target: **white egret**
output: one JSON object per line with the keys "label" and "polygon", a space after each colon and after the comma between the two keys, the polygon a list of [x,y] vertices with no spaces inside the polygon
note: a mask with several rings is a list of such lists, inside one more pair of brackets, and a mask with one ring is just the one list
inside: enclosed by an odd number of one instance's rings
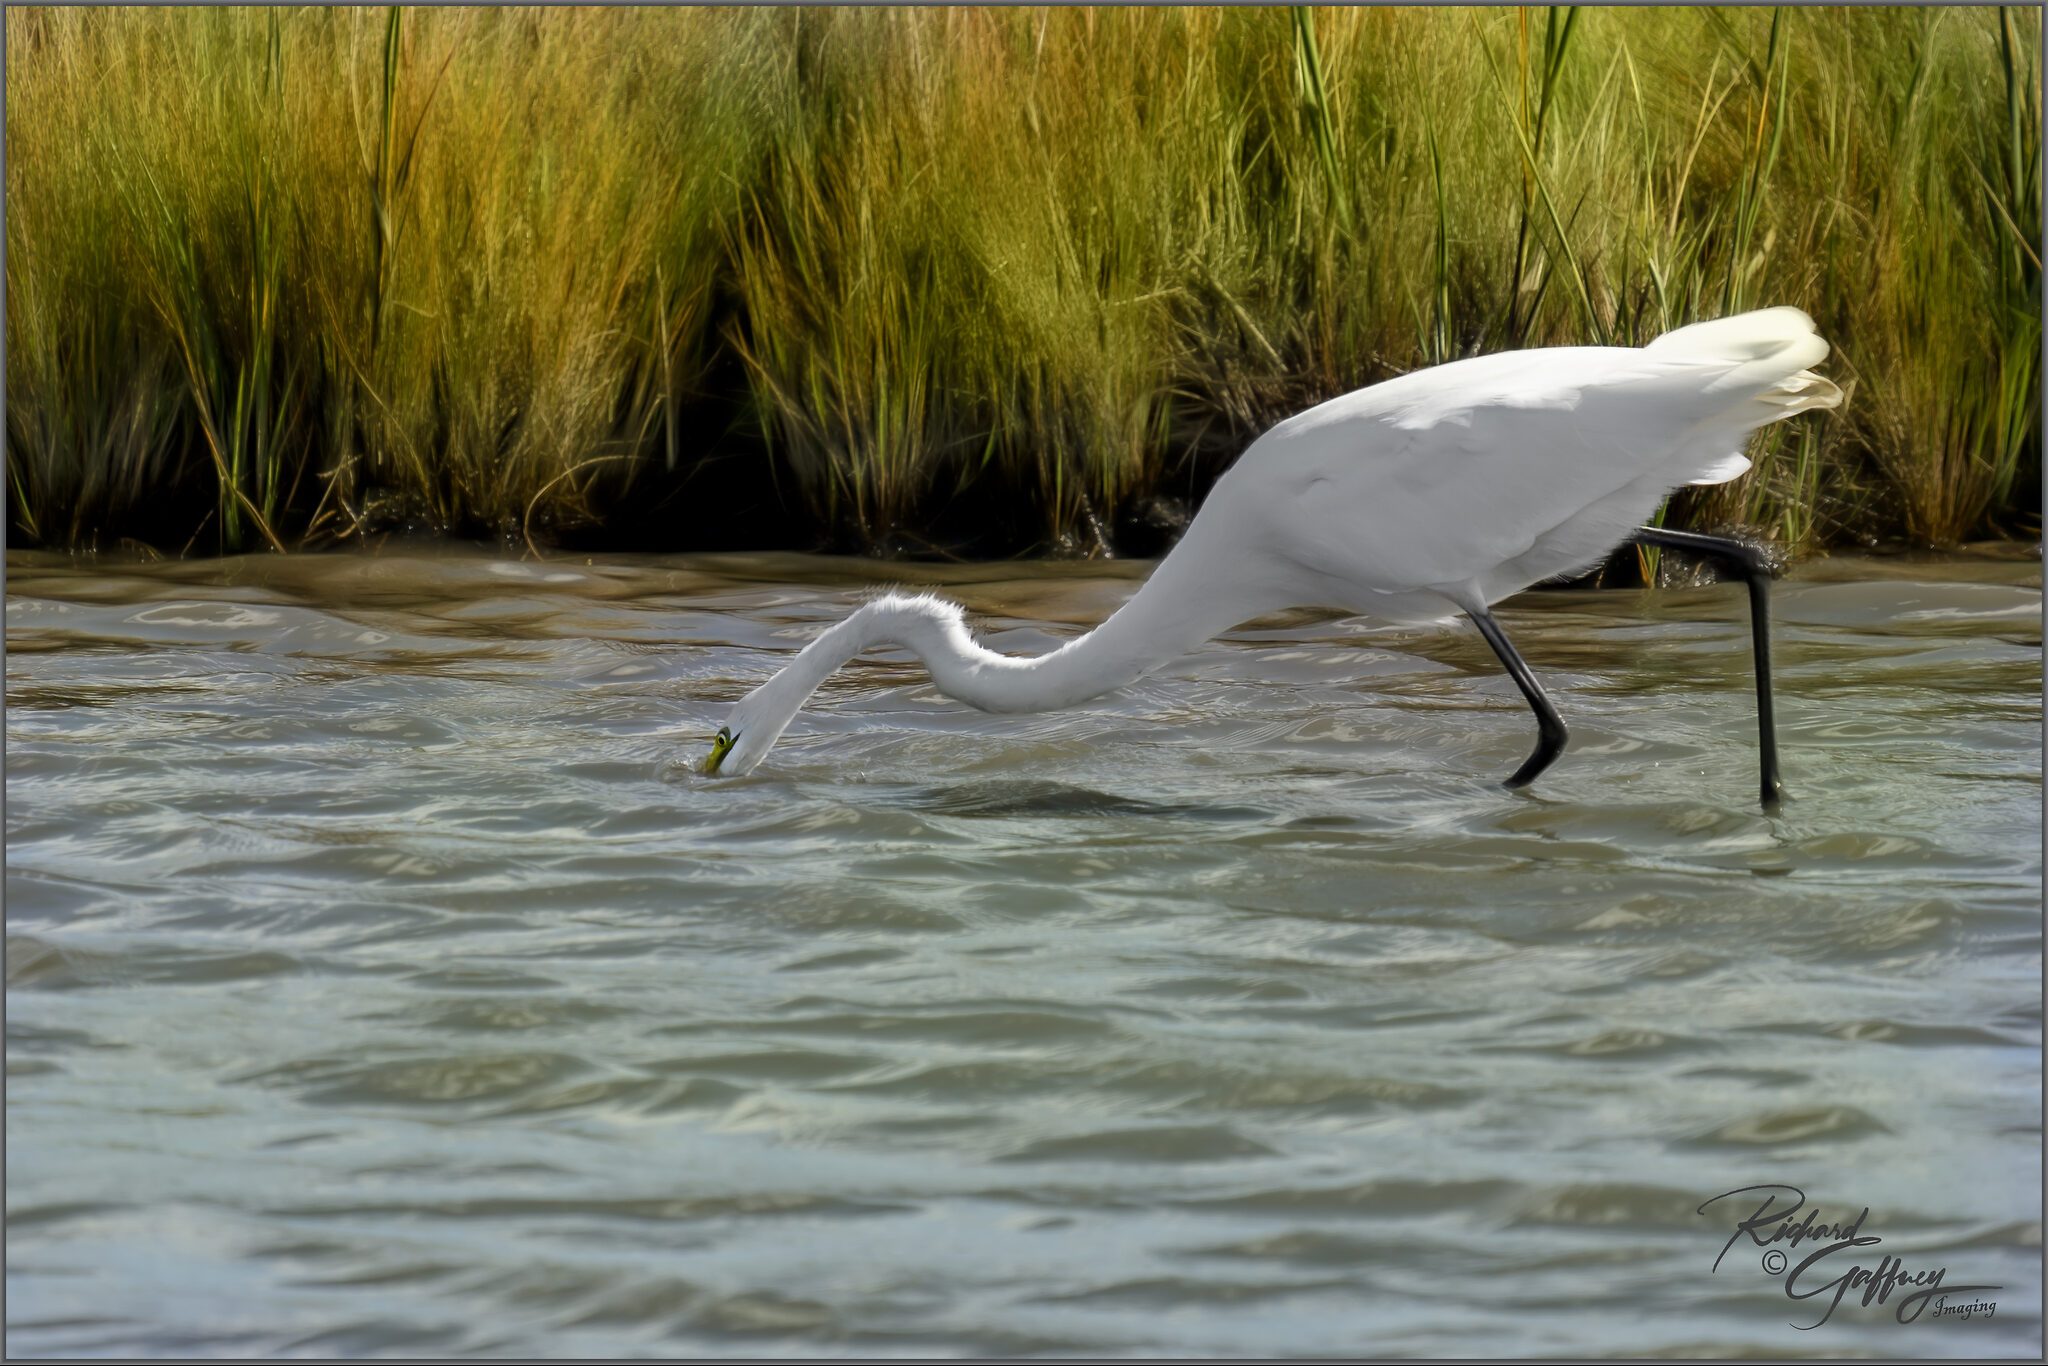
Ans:
{"label": "white egret", "polygon": [[1745,543],[1638,526],[1676,486],[1732,481],[1750,467],[1741,450],[1750,431],[1810,409],[1836,407],[1842,391],[1812,370],[1830,351],[1804,312],[1784,306],[1679,328],[1642,346],[1528,349],[1446,363],[1342,395],[1278,424],[1254,442],[1218,481],[1181,539],[1134,596],[1095,630],[1039,657],[1010,657],[975,642],[957,605],[929,596],[889,595],[867,604],[811,641],[786,667],[735,704],[704,766],[705,773],[745,774],[760,764],[813,690],[846,662],[874,646],[900,645],[921,658],[942,693],[987,712],[1062,709],[1124,686],[1218,633],[1274,609],[1314,605],[1392,623],[1431,622],[1467,613],[1520,688],[1538,720],[1539,745],[1506,785],[1525,786],[1559,755],[1568,733],[1549,699],[1489,611],[1489,605],[1538,582],[1591,566],[1628,541],[1719,559],[1748,582],[1757,678],[1763,803],[1779,798],[1769,672],[1765,561]]}

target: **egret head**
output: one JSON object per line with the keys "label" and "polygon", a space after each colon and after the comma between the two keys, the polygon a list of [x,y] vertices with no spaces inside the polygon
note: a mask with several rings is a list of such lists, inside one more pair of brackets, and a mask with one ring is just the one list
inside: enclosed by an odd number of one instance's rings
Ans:
{"label": "egret head", "polygon": [[789,687],[777,687],[778,680],[771,680],[744,696],[734,707],[715,736],[701,771],[707,776],[731,777],[744,775],[754,769],[770,751],[793,718],[803,699]]}
{"label": "egret head", "polygon": [[711,749],[703,764],[702,771],[706,776],[718,776],[725,760],[730,753],[735,743],[735,738],[729,725],[720,728],[713,740]]}

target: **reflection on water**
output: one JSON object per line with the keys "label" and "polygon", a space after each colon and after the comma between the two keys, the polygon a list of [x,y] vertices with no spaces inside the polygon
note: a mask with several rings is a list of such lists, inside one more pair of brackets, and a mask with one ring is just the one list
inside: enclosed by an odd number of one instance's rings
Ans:
{"label": "reflection on water", "polygon": [[[1754,810],[1753,719],[1740,591],[1527,594],[1500,614],[1572,724],[1574,748],[1526,795],[1498,788],[1532,742],[1530,715],[1470,627],[1378,629],[1308,611],[1251,624],[1118,695],[1063,714],[986,717],[939,698],[905,656],[869,659],[833,679],[761,772],[713,782],[690,771],[732,701],[877,582],[946,585],[1013,651],[1039,651],[1106,615],[1143,572],[1126,564],[925,568],[747,556],[514,563],[464,553],[79,567],[54,557],[10,556],[7,605],[8,1347],[14,1352],[1129,1354],[2034,1353],[2040,1345],[2041,592],[2037,561],[1837,561],[1807,567],[1777,593],[1786,810]],[[1900,1324],[1854,1297],[1814,1334],[1749,1254],[1708,1273],[1729,1231],[1693,1211],[1710,1194],[1781,1181],[1959,1281],[2001,1283],[1991,1321]]]}

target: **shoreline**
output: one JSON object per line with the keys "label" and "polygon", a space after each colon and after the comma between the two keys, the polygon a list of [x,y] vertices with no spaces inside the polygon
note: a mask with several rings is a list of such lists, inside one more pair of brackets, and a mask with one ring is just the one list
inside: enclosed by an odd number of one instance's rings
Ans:
{"label": "shoreline", "polygon": [[[390,532],[371,542],[354,542],[286,551],[248,550],[216,555],[164,555],[147,546],[80,549],[7,545],[3,551],[7,571],[82,564],[114,570],[138,566],[172,565],[198,567],[238,562],[281,563],[314,559],[376,560],[381,559],[466,560],[481,563],[523,563],[564,566],[664,562],[799,560],[837,567],[871,566],[878,575],[907,570],[915,574],[943,571],[995,572],[1015,568],[1080,574],[1114,568],[1150,571],[1165,555],[1023,555],[996,557],[883,556],[836,551],[765,547],[722,549],[549,548],[537,556],[518,543],[419,533]],[[2019,563],[2042,563],[2044,546],[2038,538],[1979,539],[1948,548],[1932,548],[1897,542],[1868,546],[1810,550],[1782,562],[1779,578],[1820,564],[1860,560],[1897,566],[1964,561]],[[1531,589],[1640,587],[1640,583],[1602,582],[1599,570],[1572,578],[1534,585]]]}

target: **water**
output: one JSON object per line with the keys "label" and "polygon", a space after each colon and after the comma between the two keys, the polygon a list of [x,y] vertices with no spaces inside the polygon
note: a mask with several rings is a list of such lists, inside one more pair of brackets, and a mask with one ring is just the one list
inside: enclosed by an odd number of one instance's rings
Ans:
{"label": "water", "polygon": [[[875,582],[945,585],[1016,651],[1038,651],[1109,612],[1143,565],[889,567],[785,556],[506,561],[456,552],[96,566],[11,555],[7,602],[8,1344],[17,1353],[2036,1354],[2040,1348],[2041,596],[2038,560],[1834,561],[1807,566],[1776,593],[1786,810],[1759,814],[1740,590],[1526,594],[1500,613],[1573,725],[1574,748],[1526,795],[1498,788],[1533,741],[1529,714],[1470,627],[1379,629],[1303,611],[1234,632],[1120,695],[1059,715],[983,717],[937,697],[905,656],[874,658],[836,677],[759,774],[713,782],[691,772],[729,703]],[[2000,1288],[1991,1319],[1896,1322],[1888,1304],[1792,1302],[1761,1265],[1710,1195],[1785,1182],[1913,1264]]]}

